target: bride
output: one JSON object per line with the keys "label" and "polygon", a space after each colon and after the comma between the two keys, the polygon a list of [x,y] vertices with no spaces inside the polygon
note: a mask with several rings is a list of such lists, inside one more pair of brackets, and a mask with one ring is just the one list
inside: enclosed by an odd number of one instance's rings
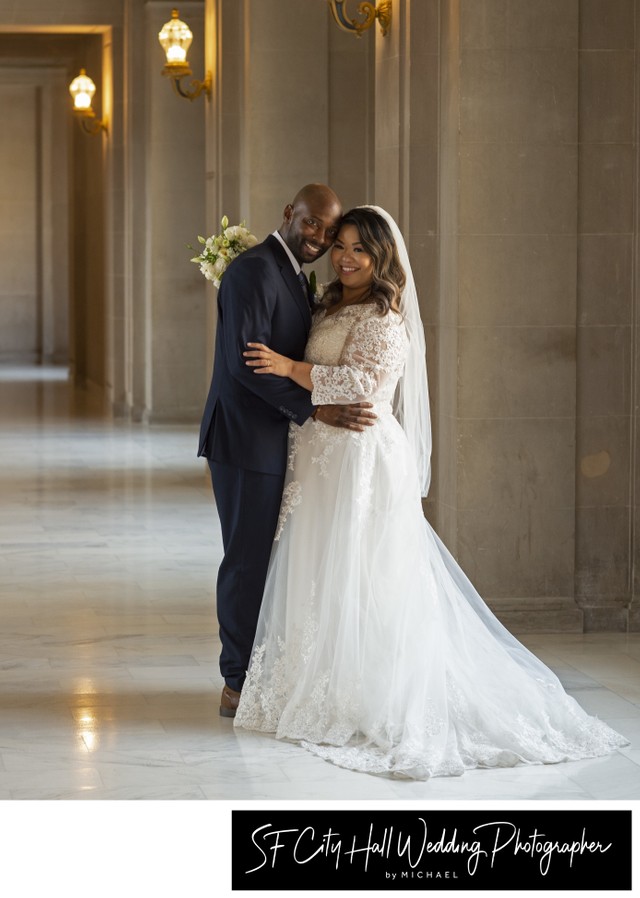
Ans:
{"label": "bride", "polygon": [[597,718],[590,717],[565,693],[557,677],[498,622],[423,516],[421,501],[429,486],[431,440],[423,332],[415,287],[404,241],[392,217],[377,207],[358,207],[345,215],[330,255],[337,278],[330,284],[317,311],[303,362],[293,362],[261,344],[250,344],[245,355],[255,374],[288,377],[311,392],[314,405],[369,400],[379,419],[362,433],[337,429],[311,419],[301,427],[291,424],[287,477],[251,660],[234,725],[297,741],[312,752],[345,768],[424,779],[433,776],[462,774],[466,768],[552,763],[607,754],[627,741]]}

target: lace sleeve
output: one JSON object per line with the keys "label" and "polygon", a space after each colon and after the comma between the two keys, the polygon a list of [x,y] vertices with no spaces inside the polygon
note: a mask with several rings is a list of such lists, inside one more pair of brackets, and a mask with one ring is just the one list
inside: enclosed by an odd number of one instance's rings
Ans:
{"label": "lace sleeve", "polygon": [[406,356],[407,340],[403,323],[396,314],[389,312],[385,317],[375,313],[356,323],[345,342],[338,365],[332,366],[314,364],[310,373],[313,389],[311,399],[313,405],[334,404],[344,404],[368,399],[378,392],[389,378],[397,379],[402,370]]}

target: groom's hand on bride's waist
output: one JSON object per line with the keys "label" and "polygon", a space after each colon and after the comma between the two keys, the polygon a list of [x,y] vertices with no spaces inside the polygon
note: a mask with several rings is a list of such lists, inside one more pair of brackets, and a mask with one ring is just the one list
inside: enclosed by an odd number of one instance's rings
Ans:
{"label": "groom's hand on bride's waist", "polygon": [[317,407],[313,415],[314,420],[333,426],[363,432],[365,428],[374,424],[378,415],[368,410],[373,407],[371,403],[365,401],[346,405],[322,405]]}

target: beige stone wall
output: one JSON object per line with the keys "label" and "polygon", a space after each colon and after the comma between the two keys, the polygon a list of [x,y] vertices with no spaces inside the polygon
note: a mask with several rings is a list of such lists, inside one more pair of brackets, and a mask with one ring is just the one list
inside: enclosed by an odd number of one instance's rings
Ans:
{"label": "beige stone wall", "polygon": [[[293,0],[194,0],[179,8],[196,33],[191,60],[196,78],[213,71],[213,97],[189,103],[176,97],[164,79],[157,31],[173,6],[163,0],[100,0],[43,5],[39,0],[0,0],[0,69],[17,63],[15,30],[34,31],[30,64],[74,69],[89,58],[100,94],[98,107],[109,114],[109,136],[88,139],[69,121],[69,183],[42,175],[35,158],[52,158],[53,126],[31,146],[33,118],[14,112],[11,129],[26,146],[2,201],[25,200],[11,234],[3,230],[2,340],[17,346],[39,317],[40,344],[54,356],[67,323],[56,295],[70,294],[70,358],[77,375],[104,388],[116,413],[142,420],[198,420],[210,375],[216,294],[189,262],[185,244],[218,227],[220,217],[245,218],[260,238],[279,224],[283,206],[303,182],[323,179],[337,188],[346,206],[376,201],[397,216],[409,243],[426,330],[434,438],[433,481],[425,512],[481,592],[510,626],[558,629],[638,628],[638,400],[640,381],[638,288],[638,0],[394,0],[391,32],[383,38],[377,25],[359,40],[337,30],[324,3]],[[38,237],[45,248],[39,284],[27,267],[33,241],[34,167],[53,200]],[[23,85],[25,108],[69,108],[63,81],[36,96]],[[66,248],[72,254],[67,285],[63,268],[46,265]],[[12,85],[0,80],[4,104]],[[65,218],[65,202],[72,228],[55,226]],[[0,147],[6,168],[13,157]]]}
{"label": "beige stone wall", "polygon": [[[209,232],[217,230],[223,213],[233,221],[244,220],[260,240],[281,224],[283,209],[302,185],[314,181],[330,183],[341,197],[345,208],[372,200],[373,84],[370,71],[373,58],[371,41],[358,40],[331,27],[327,9],[321,3],[305,5],[304,14],[296,0],[274,4],[256,0],[207,0],[205,6],[210,38],[207,48],[209,66],[214,73],[214,97],[207,110],[206,137],[207,220]],[[208,320],[208,360],[203,377],[203,393],[209,386],[215,325],[215,291],[209,287]],[[330,269],[326,257],[314,267],[320,281],[329,278]]]}
{"label": "beige stone wall", "polygon": [[324,4],[308,4],[302,13],[298,0],[285,0],[276,4],[250,0],[240,3],[235,0],[211,0],[207,5],[209,19],[215,22],[217,56],[215,60],[216,82],[215,95],[207,125],[207,177],[213,198],[210,227],[216,227],[223,212],[233,219],[244,218],[260,239],[280,224],[284,207],[303,184],[313,181],[332,183],[346,207],[367,201],[371,194],[370,173],[372,166],[369,144],[373,90],[370,76],[371,46],[365,41],[358,41],[332,27]]}

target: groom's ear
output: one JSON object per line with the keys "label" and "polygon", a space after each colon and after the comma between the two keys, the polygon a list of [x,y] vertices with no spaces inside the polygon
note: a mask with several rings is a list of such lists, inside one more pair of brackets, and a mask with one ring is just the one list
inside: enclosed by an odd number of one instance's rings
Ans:
{"label": "groom's ear", "polygon": [[284,209],[283,216],[285,221],[290,222],[293,212],[293,208],[292,204],[287,204]]}

